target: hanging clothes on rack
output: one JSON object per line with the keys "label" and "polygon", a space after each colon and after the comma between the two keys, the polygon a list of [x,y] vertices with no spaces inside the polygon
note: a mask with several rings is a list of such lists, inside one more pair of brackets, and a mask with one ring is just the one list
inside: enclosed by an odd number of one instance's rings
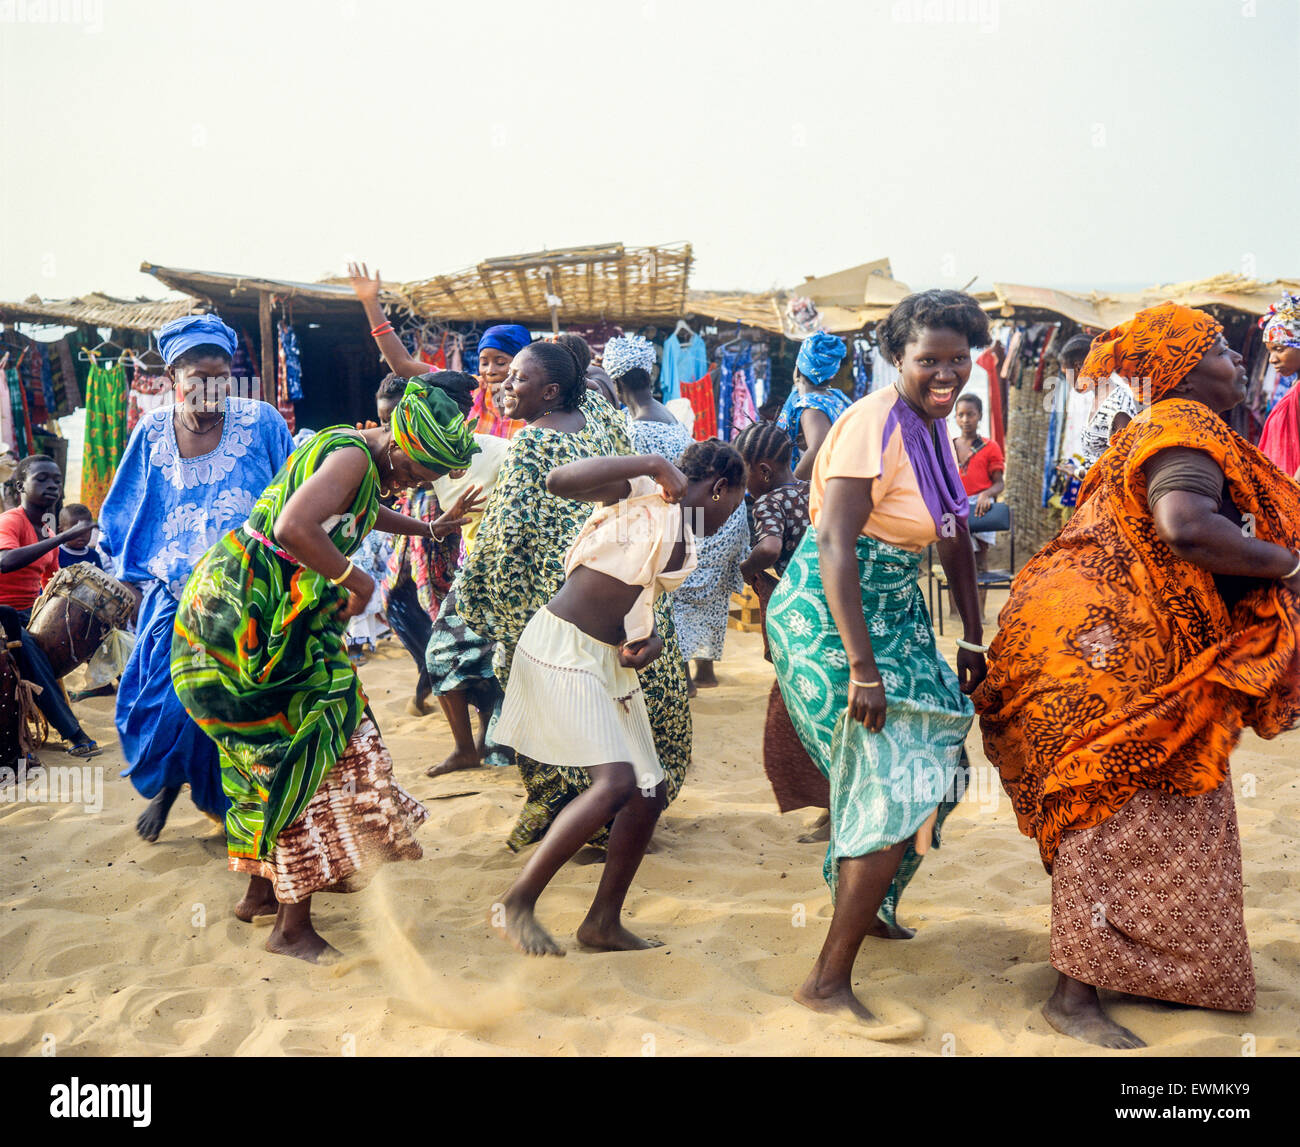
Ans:
{"label": "hanging clothes on rack", "polygon": [[739,430],[757,420],[757,405],[754,401],[752,378],[752,351],[749,342],[741,342],[738,347],[729,350],[730,344],[724,344],[720,349],[720,374],[717,419],[719,437],[729,442]]}
{"label": "hanging clothes on rack", "polygon": [[660,365],[659,385],[664,403],[680,396],[681,383],[699,379],[709,368],[708,352],[703,338],[693,331],[687,346],[683,346],[675,332],[665,339],[662,350],[662,361]]}
{"label": "hanging clothes on rack", "polygon": [[703,441],[717,436],[717,409],[715,401],[713,384],[711,375],[706,373],[703,377],[693,382],[685,383],[680,385],[681,397],[689,401],[694,417],[692,433],[695,441]]}
{"label": "hanging clothes on rack", "polygon": [[278,344],[279,352],[276,362],[276,406],[285,420],[291,435],[296,431],[296,414],[293,404],[291,377],[297,382],[298,397],[301,398],[300,377],[301,373],[297,350],[297,342],[291,327],[281,321],[278,330]]}
{"label": "hanging clothes on rack", "polygon": [[133,373],[129,392],[127,422],[128,436],[142,416],[169,403],[172,399],[171,380],[164,374],[154,374],[137,359],[133,366]]}
{"label": "hanging clothes on rack", "polygon": [[82,482],[82,501],[95,516],[99,512],[127,443],[128,388],[124,369],[119,359],[105,367],[96,362],[91,366],[87,386],[86,424]]}
{"label": "hanging clothes on rack", "polygon": [[25,457],[32,452],[26,436],[20,375],[18,370],[12,363],[5,369],[5,377],[8,393],[7,409],[9,414],[10,443],[17,458]]}

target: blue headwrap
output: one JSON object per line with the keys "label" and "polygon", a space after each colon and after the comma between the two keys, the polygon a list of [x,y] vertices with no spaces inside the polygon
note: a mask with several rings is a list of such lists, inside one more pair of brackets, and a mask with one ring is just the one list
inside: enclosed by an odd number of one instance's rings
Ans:
{"label": "blue headwrap", "polygon": [[838,371],[847,349],[843,339],[819,330],[807,338],[800,345],[796,365],[799,372],[812,382],[819,384],[828,382]]}
{"label": "blue headwrap", "polygon": [[502,324],[489,327],[480,338],[477,345],[479,350],[495,348],[513,357],[530,344],[531,338],[529,331],[524,326],[516,324]]}
{"label": "blue headwrap", "polygon": [[214,345],[222,348],[228,356],[232,358],[238,344],[238,337],[235,331],[214,314],[201,314],[182,317],[169,322],[156,332],[158,348],[166,364],[170,365],[184,352],[200,345]]}

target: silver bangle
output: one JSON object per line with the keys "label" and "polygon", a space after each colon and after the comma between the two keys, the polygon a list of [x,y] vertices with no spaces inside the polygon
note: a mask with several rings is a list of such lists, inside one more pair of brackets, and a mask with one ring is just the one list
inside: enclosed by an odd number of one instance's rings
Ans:
{"label": "silver bangle", "polygon": [[1288,574],[1284,575],[1280,580],[1286,580],[1300,573],[1300,551],[1295,551],[1297,558],[1297,563]]}
{"label": "silver bangle", "polygon": [[988,647],[984,645],[974,644],[961,639],[955,639],[955,643],[957,647],[969,651],[984,654],[988,652]]}

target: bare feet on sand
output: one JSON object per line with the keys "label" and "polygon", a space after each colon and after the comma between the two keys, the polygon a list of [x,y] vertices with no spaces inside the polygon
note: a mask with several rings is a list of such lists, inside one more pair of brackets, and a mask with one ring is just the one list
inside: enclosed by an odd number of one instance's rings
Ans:
{"label": "bare feet on sand", "polygon": [[880,1022],[877,1018],[856,996],[848,986],[828,991],[818,989],[814,977],[810,977],[794,994],[795,1001],[813,1011],[840,1019],[856,1021],[861,1023],[876,1024]]}
{"label": "bare feet on sand", "polygon": [[315,964],[332,964],[342,958],[342,954],[321,937],[310,925],[296,932],[282,931],[279,922],[267,940],[265,947],[268,952],[290,956]]}
{"label": "bare feet on sand", "polygon": [[275,916],[280,908],[269,881],[258,877],[252,877],[244,896],[236,905],[234,911],[236,918],[250,924],[256,917]]}
{"label": "bare feet on sand", "polygon": [[1095,988],[1061,974],[1056,990],[1042,1008],[1042,1013],[1052,1027],[1060,1033],[1091,1044],[1112,1049],[1133,1049],[1147,1046],[1144,1041],[1129,1030],[1109,1019],[1102,1009]]}
{"label": "bare feet on sand", "polygon": [[630,932],[620,924],[606,925],[586,919],[576,932],[577,940],[586,947],[603,951],[631,951],[662,947],[664,942],[658,940],[642,938]]}
{"label": "bare feet on sand", "polygon": [[532,908],[507,903],[501,905],[504,910],[504,923],[503,930],[506,938],[522,953],[534,956],[565,956],[565,951],[536,919]]}
{"label": "bare feet on sand", "polygon": [[830,838],[830,815],[828,810],[823,812],[817,821],[809,827],[808,831],[797,838],[797,843],[827,843]]}
{"label": "bare feet on sand", "polygon": [[172,806],[180,793],[180,787],[163,789],[153,798],[137,820],[136,825],[137,834],[147,842],[156,842],[165,824]]}
{"label": "bare feet on sand", "polygon": [[436,777],[457,771],[482,767],[482,761],[478,753],[469,753],[453,752],[445,761],[438,765],[430,767],[426,772],[427,777]]}
{"label": "bare feet on sand", "polygon": [[867,935],[876,938],[895,940],[908,940],[915,936],[916,930],[896,923],[892,925],[877,917],[867,931]]}

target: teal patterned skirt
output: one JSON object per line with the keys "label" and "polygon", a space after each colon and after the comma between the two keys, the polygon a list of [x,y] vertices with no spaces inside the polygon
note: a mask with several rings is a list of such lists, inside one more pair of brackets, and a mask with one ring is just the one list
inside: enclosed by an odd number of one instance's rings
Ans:
{"label": "teal patterned skirt", "polygon": [[878,915],[888,924],[896,924],[897,901],[922,860],[909,840],[938,807],[932,845],[939,847],[941,825],[964,792],[970,771],[963,746],[975,714],[971,700],[960,692],[956,674],[938,654],[928,611],[917,578],[921,555],[866,537],[858,538],[857,549],[863,612],[886,696],[886,726],[876,734],[848,718],[849,660],[824,593],[815,529],[810,526],[768,604],[766,627],[777,679],[794,727],[813,761],[830,778],[831,834],[824,873],[834,897],[839,860],[874,853],[906,839],[909,843]]}

